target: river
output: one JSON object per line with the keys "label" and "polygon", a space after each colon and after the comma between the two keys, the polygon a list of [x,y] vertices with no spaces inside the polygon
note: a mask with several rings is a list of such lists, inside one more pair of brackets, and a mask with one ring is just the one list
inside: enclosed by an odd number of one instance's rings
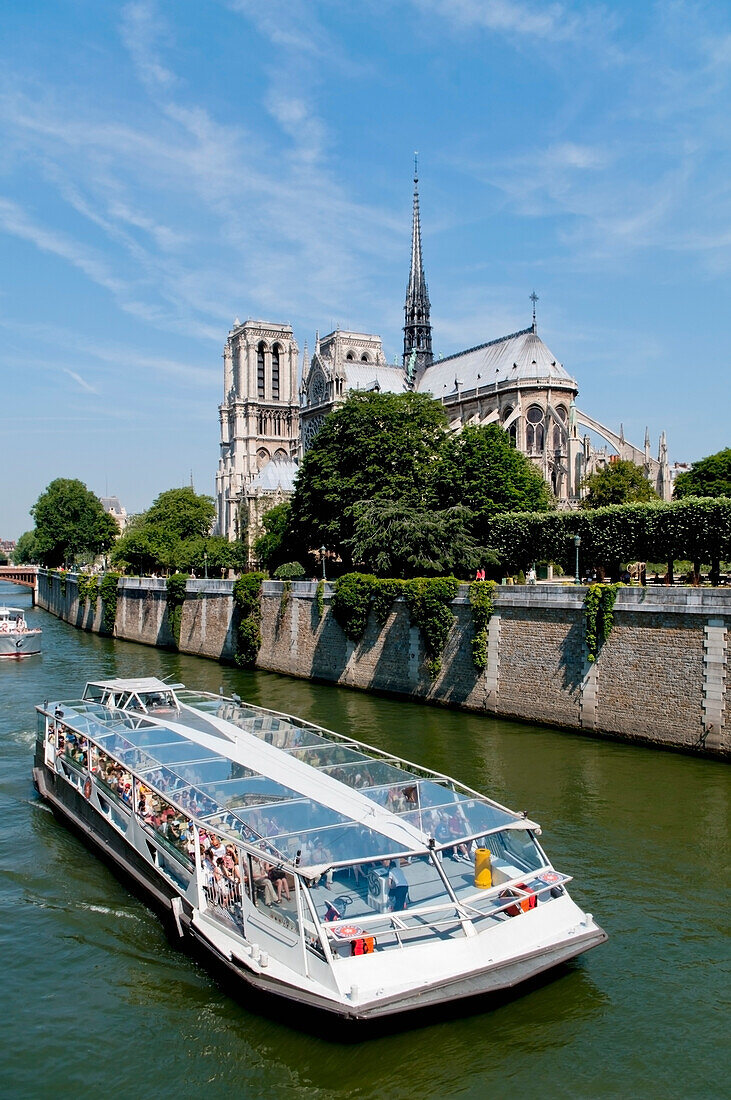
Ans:
{"label": "river", "polygon": [[[728,863],[729,770],[722,763],[403,702],[265,673],[244,673],[209,661],[85,634],[34,608],[25,590],[0,581],[0,602],[27,607],[29,623],[43,627],[43,656],[0,663],[0,822],[0,950],[3,1044],[0,1091],[4,1097],[94,1097],[123,1092],[133,1098],[394,1098],[504,1095],[558,1097],[718,1097],[728,1088]],[[31,784],[36,702],[79,696],[87,678],[168,674],[194,688],[237,691],[244,699],[299,715],[451,774],[542,823],[542,841],[556,866],[576,876],[570,892],[607,929],[609,942],[524,993],[470,1013],[347,1045],[253,1013],[224,993],[205,969],[175,945],[157,918],[42,805]]]}

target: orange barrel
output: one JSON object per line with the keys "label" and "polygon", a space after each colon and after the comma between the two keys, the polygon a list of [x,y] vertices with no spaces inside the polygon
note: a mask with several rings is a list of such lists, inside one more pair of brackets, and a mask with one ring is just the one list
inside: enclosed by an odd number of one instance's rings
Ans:
{"label": "orange barrel", "polygon": [[477,848],[475,852],[475,872],[474,883],[475,887],[482,889],[489,889],[492,885],[491,852],[486,848]]}

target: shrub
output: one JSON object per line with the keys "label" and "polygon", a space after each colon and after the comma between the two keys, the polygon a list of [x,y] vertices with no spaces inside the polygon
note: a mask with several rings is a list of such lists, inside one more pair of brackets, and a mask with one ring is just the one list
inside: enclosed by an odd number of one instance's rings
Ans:
{"label": "shrub", "polygon": [[298,562],[289,562],[281,565],[274,571],[273,575],[274,579],[283,580],[298,580],[306,577],[306,569]]}
{"label": "shrub", "polygon": [[370,609],[372,592],[377,580],[374,575],[355,573],[348,573],[337,579],[332,602],[332,610],[338,623],[347,637],[357,642],[365,633]]}
{"label": "shrub", "polygon": [[99,593],[99,582],[97,577],[89,574],[81,573],[77,577],[78,597],[79,605],[82,609],[88,599],[95,606]]}

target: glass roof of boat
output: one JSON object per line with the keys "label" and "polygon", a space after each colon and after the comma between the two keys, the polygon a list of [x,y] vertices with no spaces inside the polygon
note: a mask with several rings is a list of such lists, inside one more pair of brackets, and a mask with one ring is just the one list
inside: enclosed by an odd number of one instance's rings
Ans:
{"label": "glass roof of boat", "polygon": [[[520,816],[435,773],[402,762],[344,737],[289,717],[215,696],[184,691],[176,693],[184,708],[180,716],[155,718],[123,713],[96,703],[73,704],[73,725],[150,784],[212,827],[262,842],[293,862],[297,856],[302,867],[370,860],[426,848],[431,836],[438,847],[519,823],[526,824]],[[231,757],[246,756],[246,733],[264,743],[256,755],[258,764],[277,758],[283,765],[266,774]]]}

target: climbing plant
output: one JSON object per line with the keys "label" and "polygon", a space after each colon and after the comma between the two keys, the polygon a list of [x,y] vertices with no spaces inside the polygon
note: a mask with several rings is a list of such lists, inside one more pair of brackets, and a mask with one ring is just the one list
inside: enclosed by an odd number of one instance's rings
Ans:
{"label": "climbing plant", "polygon": [[175,573],[166,579],[168,619],[176,648],[179,647],[183,605],[186,597],[186,591],[189,574],[185,573]]}
{"label": "climbing plant", "polygon": [[101,628],[102,633],[113,634],[116,620],[118,593],[117,585],[121,574],[111,572],[105,574],[99,587],[103,610]]}
{"label": "climbing plant", "polygon": [[375,576],[358,573],[348,573],[337,579],[332,600],[332,610],[338,623],[347,637],[357,642],[365,632],[370,611],[372,591],[376,582]]}
{"label": "climbing plant", "polygon": [[261,644],[261,592],[265,573],[253,572],[244,575],[234,584],[233,595],[234,603],[238,611],[238,622],[236,630],[236,647],[233,661],[240,667],[254,667]]}
{"label": "climbing plant", "polygon": [[426,666],[432,679],[437,678],[442,666],[442,653],[455,618],[450,606],[458,591],[459,581],[453,577],[418,578],[405,582],[403,592],[409,611],[412,624],[418,626],[426,652]]}
{"label": "climbing plant", "polygon": [[372,607],[375,619],[381,626],[385,623],[396,599],[403,595],[405,582],[401,580],[377,578],[372,591]]}
{"label": "climbing plant", "polygon": [[88,599],[95,606],[99,592],[99,583],[97,577],[89,574],[80,573],[77,578],[78,596],[79,605],[82,609]]}
{"label": "climbing plant", "polygon": [[483,671],[487,665],[488,654],[487,639],[487,628],[494,609],[493,595],[497,586],[495,581],[479,581],[471,582],[469,593],[472,615],[473,635],[472,652],[473,664],[478,671]]}
{"label": "climbing plant", "polygon": [[316,594],[316,604],[318,617],[318,621],[322,619],[324,612],[324,590],[325,582],[321,580],[317,583]]}
{"label": "climbing plant", "polygon": [[280,625],[285,615],[290,602],[292,589],[291,580],[287,579],[283,581],[278,618],[278,625]]}
{"label": "climbing plant", "polygon": [[614,620],[613,610],[618,589],[623,586],[619,584],[599,584],[590,585],[586,594],[584,603],[585,625],[585,635],[589,662],[596,661],[599,651],[610,635]]}

